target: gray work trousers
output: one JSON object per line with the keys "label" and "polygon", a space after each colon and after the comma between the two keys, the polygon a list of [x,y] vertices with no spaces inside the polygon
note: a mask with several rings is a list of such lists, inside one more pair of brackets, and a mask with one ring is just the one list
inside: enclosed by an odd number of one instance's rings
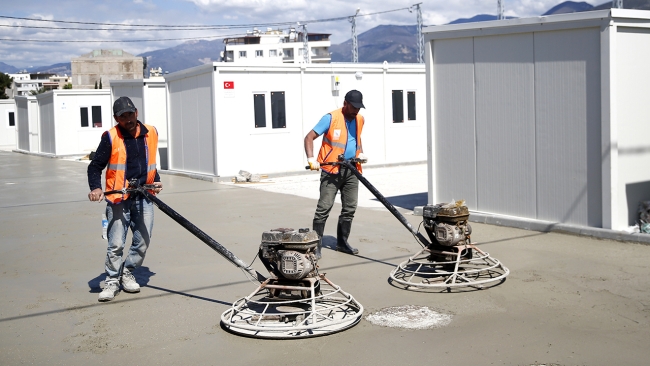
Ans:
{"label": "gray work trousers", "polygon": [[320,196],[313,221],[317,223],[325,223],[329,215],[336,198],[337,191],[341,192],[342,209],[339,217],[339,221],[352,221],[355,213],[358,202],[358,189],[359,183],[358,178],[347,168],[341,165],[339,174],[330,174],[325,172],[321,172],[320,185]]}

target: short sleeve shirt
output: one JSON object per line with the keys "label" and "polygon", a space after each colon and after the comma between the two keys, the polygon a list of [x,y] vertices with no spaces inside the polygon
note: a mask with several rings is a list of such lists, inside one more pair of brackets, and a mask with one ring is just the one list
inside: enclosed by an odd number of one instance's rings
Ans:
{"label": "short sleeve shirt", "polygon": [[[356,157],[357,143],[356,139],[357,133],[356,119],[348,120],[346,119],[347,134],[348,138],[344,155],[345,159],[350,159]],[[320,136],[327,132],[330,127],[332,118],[331,114],[325,114],[313,129],[314,132]]]}

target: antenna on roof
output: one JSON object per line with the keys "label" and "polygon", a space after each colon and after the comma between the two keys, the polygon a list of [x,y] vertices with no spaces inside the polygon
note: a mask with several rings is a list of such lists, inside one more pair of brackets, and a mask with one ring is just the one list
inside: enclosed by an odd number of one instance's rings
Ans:
{"label": "antenna on roof", "polygon": [[360,8],[357,8],[355,15],[350,17],[349,20],[352,24],[351,28],[352,36],[352,62],[357,64],[358,60],[358,46],[356,28],[356,18],[360,12]]}
{"label": "antenna on roof", "polygon": [[303,31],[303,55],[304,63],[308,64],[309,62],[310,64],[310,52],[308,42],[308,38],[307,25],[306,23],[302,25]]}
{"label": "antenna on roof", "polygon": [[413,8],[417,9],[416,10],[417,18],[417,33],[418,55],[418,63],[424,63],[424,44],[422,30],[423,25],[421,7],[419,6],[423,3],[417,3],[408,8],[409,12],[413,12]]}
{"label": "antenna on roof", "polygon": [[505,10],[505,0],[498,0],[497,8],[497,19],[500,20],[506,19],[504,14]]}

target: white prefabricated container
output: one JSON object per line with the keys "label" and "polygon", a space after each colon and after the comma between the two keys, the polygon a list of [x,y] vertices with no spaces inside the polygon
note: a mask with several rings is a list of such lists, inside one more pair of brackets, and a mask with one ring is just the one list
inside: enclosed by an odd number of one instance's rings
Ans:
{"label": "white prefabricated container", "polygon": [[16,121],[17,150],[38,153],[39,151],[39,137],[38,108],[37,101],[35,96],[15,96],[17,123]]}
{"label": "white prefabricated container", "polygon": [[38,153],[56,156],[85,155],[96,149],[100,141],[102,133],[114,126],[111,109],[110,90],[78,89],[56,90],[37,95],[40,137]]}
{"label": "white prefabricated container", "polygon": [[7,149],[14,149],[16,146],[16,125],[17,123],[16,108],[14,99],[0,99],[0,147]]}
{"label": "white prefabricated container", "polygon": [[112,102],[122,96],[127,96],[132,100],[138,110],[138,119],[142,122],[156,127],[159,135],[159,156],[158,161],[161,169],[167,169],[167,105],[166,87],[164,78],[160,77],[156,78],[129,80],[112,80],[110,88]]}
{"label": "white prefabricated container", "polygon": [[650,92],[650,12],[618,9],[542,17],[429,27],[425,28],[428,118],[429,202],[465,199],[469,207],[476,212],[578,226],[621,230],[635,222],[639,201],[650,199]]}
{"label": "white prefabricated container", "polygon": [[[274,173],[304,171],[306,161],[303,138],[325,114],[342,107],[344,96],[349,90],[356,89],[363,93],[366,109],[360,110],[366,121],[362,136],[363,149],[371,165],[426,161],[425,84],[424,64],[310,64],[251,66],[223,63],[214,63],[167,75],[169,138],[168,136],[169,170],[213,176],[234,176],[242,169],[255,173]],[[397,124],[393,120],[394,112],[402,112],[403,118]],[[314,144],[316,153],[321,141],[319,137]]]}

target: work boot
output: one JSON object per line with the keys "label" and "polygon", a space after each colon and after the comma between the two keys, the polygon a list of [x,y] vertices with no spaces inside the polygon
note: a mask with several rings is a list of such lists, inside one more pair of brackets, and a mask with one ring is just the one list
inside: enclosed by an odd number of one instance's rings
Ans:
{"label": "work boot", "polygon": [[113,300],[116,295],[119,294],[119,282],[115,279],[106,280],[104,288],[99,295],[98,301],[103,302],[109,301]]}
{"label": "work boot", "polygon": [[317,233],[319,238],[316,249],[314,251],[315,256],[317,260],[321,258],[322,238],[324,234],[325,222],[318,222],[314,221],[313,224],[313,230]]}
{"label": "work boot", "polygon": [[342,252],[349,254],[358,254],[358,249],[351,247],[348,242],[348,238],[350,234],[351,230],[352,221],[340,220],[339,219],[337,229],[337,246],[336,250]]}
{"label": "work boot", "polygon": [[132,293],[137,293],[140,291],[140,287],[138,283],[136,282],[135,278],[128,268],[124,268],[121,280],[122,286],[125,292]]}

